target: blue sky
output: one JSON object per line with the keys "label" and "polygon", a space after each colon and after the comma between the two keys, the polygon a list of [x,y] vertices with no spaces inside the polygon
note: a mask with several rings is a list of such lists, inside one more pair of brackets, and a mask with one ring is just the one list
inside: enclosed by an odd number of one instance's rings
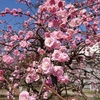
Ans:
{"label": "blue sky", "polygon": [[[0,0],[0,11],[4,10],[6,8],[4,7],[9,7],[10,9],[15,8],[20,8],[24,9],[25,7],[25,5],[20,3],[17,3],[17,0]],[[38,0],[30,0],[34,3]]]}
{"label": "blue sky", "polygon": [[[24,4],[20,3],[17,2],[17,0],[0,0],[0,12],[4,11],[4,10],[7,7],[10,8],[12,10],[13,8],[21,8],[23,10],[27,9],[27,7]],[[18,21],[21,22],[23,19],[9,15],[7,15],[8,16],[2,17],[0,16],[0,20],[6,20],[6,21],[8,24],[13,25],[14,24],[14,22],[17,22]],[[32,1],[32,3],[36,3],[37,0],[31,0]],[[0,28],[3,28],[4,27],[4,25],[0,25]],[[6,25],[5,25],[6,26]],[[14,27],[14,26],[13,27]],[[6,27],[5,28],[6,28]]]}

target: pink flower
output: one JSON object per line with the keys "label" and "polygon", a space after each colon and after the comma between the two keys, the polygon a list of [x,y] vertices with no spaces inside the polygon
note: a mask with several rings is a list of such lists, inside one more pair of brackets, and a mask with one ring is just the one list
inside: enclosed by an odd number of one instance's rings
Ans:
{"label": "pink flower", "polygon": [[6,11],[7,13],[11,11],[10,10],[7,6],[5,9],[5,13]]}
{"label": "pink flower", "polygon": [[68,62],[69,58],[69,56],[65,53],[63,53],[65,52],[61,53],[59,58],[59,62]]}
{"label": "pink flower", "polygon": [[52,55],[52,60],[58,61],[60,56],[61,52],[60,50],[54,50],[53,54]]}
{"label": "pink flower", "polygon": [[20,52],[18,50],[14,50],[14,55],[19,56],[20,54]]}
{"label": "pink flower", "polygon": [[46,46],[48,50],[52,50],[54,48],[55,44],[55,39],[53,38],[45,38],[45,46]]}
{"label": "pink flower", "polygon": [[45,32],[45,36],[46,38],[50,38],[50,33],[49,32]]}
{"label": "pink flower", "polygon": [[37,74],[34,74],[32,80],[35,81],[39,80],[40,78],[41,77]]}
{"label": "pink flower", "polygon": [[35,95],[30,96],[30,100],[36,100],[37,98],[37,94],[33,94]]}
{"label": "pink flower", "polygon": [[20,8],[18,8],[18,12],[21,13],[22,11],[22,9]]}
{"label": "pink flower", "polygon": [[42,64],[40,66],[42,70],[43,74],[48,74],[52,73],[52,68],[53,66],[50,60],[50,58],[46,57],[44,59],[43,57]]}
{"label": "pink flower", "polygon": [[22,91],[19,96],[19,100],[30,100],[30,97],[28,92],[26,91]]}
{"label": "pink flower", "polygon": [[19,60],[20,59],[21,60],[25,60],[26,56],[24,54],[20,54]]}
{"label": "pink flower", "polygon": [[60,46],[60,51],[62,52],[66,52],[66,50],[67,50],[65,46]]}
{"label": "pink flower", "polygon": [[5,63],[7,64],[11,64],[15,61],[14,60],[11,56],[7,55],[3,55],[3,58],[2,58]]}
{"label": "pink flower", "polygon": [[76,27],[80,25],[81,25],[82,21],[82,19],[80,18],[74,18],[74,20],[73,18],[69,24],[71,27]]}
{"label": "pink flower", "polygon": [[92,42],[88,39],[86,39],[85,42],[86,45],[88,45]]}
{"label": "pink flower", "polygon": [[15,83],[14,86],[14,88],[18,87],[18,83]]}
{"label": "pink flower", "polygon": [[10,25],[8,25],[8,29],[11,30],[12,30],[12,26]]}
{"label": "pink flower", "polygon": [[11,49],[11,47],[9,46],[5,46],[4,49],[6,51],[10,51]]}
{"label": "pink flower", "polygon": [[38,49],[39,54],[43,55],[45,52],[43,49],[39,48]]}
{"label": "pink flower", "polygon": [[24,40],[23,40],[19,43],[21,47],[25,48],[27,46],[27,42]]}
{"label": "pink flower", "polygon": [[28,68],[27,70],[28,74],[26,78],[26,82],[29,83],[33,83],[31,82],[39,80],[39,78],[40,78],[38,74],[36,74],[36,72],[34,68]]}
{"label": "pink flower", "polygon": [[22,0],[18,0],[18,2],[24,1]]}
{"label": "pink flower", "polygon": [[43,97],[44,100],[47,100],[49,95],[49,93],[48,92],[44,92]]}
{"label": "pink flower", "polygon": [[30,15],[30,11],[28,11],[25,13],[29,16]]}
{"label": "pink flower", "polygon": [[1,75],[0,78],[0,82],[4,81],[4,79]]}
{"label": "pink flower", "polygon": [[77,100],[74,98],[72,99],[70,100]]}
{"label": "pink flower", "polygon": [[63,68],[60,66],[54,66],[53,69],[54,70],[53,75],[58,77],[63,75],[64,71],[63,73]]}
{"label": "pink flower", "polygon": [[60,49],[61,43],[61,42],[57,40],[56,39],[54,48],[56,49]]}
{"label": "pink flower", "polygon": [[69,82],[69,79],[67,75],[63,75],[65,76],[60,76],[59,75],[58,80],[61,84]]}
{"label": "pink flower", "polygon": [[59,8],[62,7],[63,7],[63,3],[64,2],[60,1],[58,3]]}
{"label": "pink flower", "polygon": [[46,85],[51,86],[52,85],[52,81],[51,77],[47,77],[46,84]]}
{"label": "pink flower", "polygon": [[51,21],[48,22],[48,27],[52,27],[53,26],[53,22]]}
{"label": "pink flower", "polygon": [[52,5],[55,4],[55,0],[51,0],[48,2]]}
{"label": "pink flower", "polygon": [[52,60],[58,61],[61,62],[67,62],[69,60],[69,56],[65,53],[60,51],[61,50],[54,50],[54,53],[52,55]]}
{"label": "pink flower", "polygon": [[29,75],[27,75],[25,80],[27,84],[28,83],[32,83],[33,81],[31,76]]}
{"label": "pink flower", "polygon": [[33,37],[34,33],[32,31],[28,31],[28,33],[26,35],[25,39],[28,39]]}
{"label": "pink flower", "polygon": [[55,31],[50,34],[52,38],[58,39],[62,39],[62,37],[63,33],[60,31]]}
{"label": "pink flower", "polygon": [[5,33],[4,35],[4,39],[7,39],[9,37],[9,33]]}
{"label": "pink flower", "polygon": [[75,7],[71,4],[68,4],[64,7],[68,9],[70,8],[72,8]]}
{"label": "pink flower", "polygon": [[3,75],[3,70],[0,70],[0,76]]}
{"label": "pink flower", "polygon": [[12,11],[13,14],[17,12],[17,9],[15,8],[13,8]]}
{"label": "pink flower", "polygon": [[80,10],[79,14],[81,15],[85,15],[86,13],[86,9],[81,9],[83,10]]}
{"label": "pink flower", "polygon": [[18,37],[17,35],[13,35],[13,37],[12,35],[10,39],[13,41],[15,41],[19,38]]}
{"label": "pink flower", "polygon": [[17,33],[20,34],[24,34],[24,31],[21,30]]}
{"label": "pink flower", "polygon": [[73,35],[75,32],[75,30],[71,29],[67,29],[67,33]]}

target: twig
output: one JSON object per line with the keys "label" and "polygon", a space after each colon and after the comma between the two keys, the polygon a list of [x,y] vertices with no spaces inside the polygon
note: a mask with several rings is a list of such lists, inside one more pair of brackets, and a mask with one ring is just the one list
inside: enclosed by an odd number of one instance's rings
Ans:
{"label": "twig", "polygon": [[[86,99],[84,100],[88,100],[86,95],[82,92],[82,96]],[[77,90],[76,86],[72,83],[72,86],[75,87],[73,88]]]}
{"label": "twig", "polygon": [[64,98],[60,96],[57,92],[45,84],[43,85],[50,90],[56,95],[61,99],[59,100],[66,100]]}
{"label": "twig", "polygon": [[7,82],[7,83],[14,91],[18,96],[19,94],[19,93],[9,82],[2,74],[3,79]]}

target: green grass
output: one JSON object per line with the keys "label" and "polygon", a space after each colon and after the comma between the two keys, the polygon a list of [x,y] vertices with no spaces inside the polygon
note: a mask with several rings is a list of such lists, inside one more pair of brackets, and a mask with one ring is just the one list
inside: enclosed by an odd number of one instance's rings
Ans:
{"label": "green grass", "polygon": [[94,100],[100,100],[100,98],[94,98]]}
{"label": "green grass", "polygon": [[[95,94],[94,90],[83,90],[85,94],[86,93],[91,94]],[[100,95],[100,90],[99,93]]]}

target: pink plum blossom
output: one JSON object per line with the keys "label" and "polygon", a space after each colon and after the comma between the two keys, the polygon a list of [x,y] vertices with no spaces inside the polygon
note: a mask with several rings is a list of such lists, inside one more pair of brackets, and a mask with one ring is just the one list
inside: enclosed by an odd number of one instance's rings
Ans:
{"label": "pink plum blossom", "polygon": [[30,96],[30,100],[36,100],[37,98],[37,94],[33,94],[35,95]]}
{"label": "pink plum blossom", "polygon": [[47,100],[49,95],[48,91],[43,94],[43,99],[46,100]]}
{"label": "pink plum blossom", "polygon": [[51,86],[52,85],[52,81],[51,77],[47,77],[46,84],[46,85]]}
{"label": "pink plum blossom", "polygon": [[28,75],[26,77],[26,82],[29,83],[33,83],[31,82],[39,80],[39,78],[40,78],[38,74],[36,74],[36,72],[34,68],[32,68],[28,67],[27,69]]}
{"label": "pink plum blossom", "polygon": [[67,50],[65,46],[60,46],[60,51],[62,52],[66,52],[66,50]]}
{"label": "pink plum blossom", "polygon": [[63,75],[65,76],[60,76],[59,75],[58,80],[62,85],[64,83],[68,83],[69,81],[69,79],[67,75]]}
{"label": "pink plum blossom", "polygon": [[30,11],[28,11],[25,13],[29,16],[30,15]]}
{"label": "pink plum blossom", "polygon": [[28,33],[27,33],[25,38],[28,39],[33,37],[34,33],[32,31],[28,31]]}
{"label": "pink plum blossom", "polygon": [[4,81],[4,79],[1,75],[0,78],[0,82]]}
{"label": "pink plum blossom", "polygon": [[67,29],[67,33],[71,34],[72,35],[76,32],[72,29]]}
{"label": "pink plum blossom", "polygon": [[11,40],[14,41],[15,41],[19,38],[18,37],[17,35],[13,35],[12,37],[11,35]]}
{"label": "pink plum blossom", "polygon": [[10,12],[10,8],[6,7],[5,10],[5,12],[8,12],[6,13]]}
{"label": "pink plum blossom", "polygon": [[19,56],[20,54],[19,50],[14,50],[14,55]]}
{"label": "pink plum blossom", "polygon": [[13,8],[12,11],[13,14],[17,12],[17,9],[15,8]]}
{"label": "pink plum blossom", "polygon": [[15,61],[14,60],[11,56],[7,55],[3,55],[3,58],[2,58],[5,63],[7,64],[11,64]]}
{"label": "pink plum blossom", "polygon": [[62,39],[62,37],[63,33],[60,31],[55,31],[53,32],[49,35],[53,38],[58,39]]}
{"label": "pink plum blossom", "polygon": [[69,58],[69,56],[65,53],[64,52],[60,54],[59,61],[62,62],[68,62]]}
{"label": "pink plum blossom", "polygon": [[73,8],[75,6],[73,5],[70,3],[71,4],[68,4],[64,7],[68,9],[70,8]]}
{"label": "pink plum blossom", "polygon": [[54,76],[58,76],[56,77],[62,76],[64,72],[63,73],[63,68],[60,66],[55,66],[53,67],[54,73],[53,71]]}
{"label": "pink plum blossom", "polygon": [[48,27],[52,27],[53,26],[53,22],[51,21],[48,22]]}
{"label": "pink plum blossom", "polygon": [[21,30],[17,33],[20,34],[24,34],[24,32],[25,31]]}
{"label": "pink plum blossom", "polygon": [[4,39],[7,39],[9,37],[9,33],[5,33],[4,35]]}
{"label": "pink plum blossom", "polygon": [[72,99],[70,100],[77,100],[74,98]]}
{"label": "pink plum blossom", "polygon": [[14,86],[14,88],[18,87],[18,83],[15,83]]}
{"label": "pink plum blossom", "polygon": [[45,58],[44,57],[40,66],[42,70],[42,73],[45,74],[51,74],[52,72],[52,68],[53,66],[51,62],[50,58],[46,57]]}
{"label": "pink plum blossom", "polygon": [[54,50],[53,54],[52,55],[52,60],[53,60],[61,62],[67,62],[69,59],[69,55],[68,57],[67,53],[62,52],[59,50]]}
{"label": "pink plum blossom", "polygon": [[61,52],[60,50],[54,50],[53,54],[52,55],[52,60],[57,60],[58,62]]}
{"label": "pink plum blossom", "polygon": [[61,43],[61,42],[57,40],[56,39],[54,48],[56,49],[60,49]]}
{"label": "pink plum blossom", "polygon": [[24,40],[23,40],[19,43],[21,47],[25,48],[27,46],[27,42]]}
{"label": "pink plum blossom", "polygon": [[19,100],[30,100],[30,97],[28,92],[26,91],[22,91],[19,96]]}
{"label": "pink plum blossom", "polygon": [[82,19],[80,18],[74,18],[74,20],[73,18],[69,24],[71,27],[75,27],[79,26],[82,22]]}
{"label": "pink plum blossom", "polygon": [[8,25],[8,29],[11,30],[12,30],[12,26],[10,25]]}
{"label": "pink plum blossom", "polygon": [[2,71],[4,70],[0,70],[0,76],[3,75],[4,72]]}
{"label": "pink plum blossom", "polygon": [[22,9],[20,8],[19,7],[17,11],[20,13],[22,12]]}
{"label": "pink plum blossom", "polygon": [[45,38],[45,46],[46,46],[48,50],[52,50],[54,48],[55,44],[55,39],[53,38]]}
{"label": "pink plum blossom", "polygon": [[29,73],[26,77],[26,83],[33,83],[31,82],[39,80],[39,78],[40,78],[38,74],[34,73],[35,74],[31,74]]}
{"label": "pink plum blossom", "polygon": [[21,60],[25,60],[26,56],[24,54],[20,54],[19,60],[20,59]]}
{"label": "pink plum blossom", "polygon": [[5,46],[4,49],[6,51],[10,51],[11,49],[11,47],[9,46]]}
{"label": "pink plum blossom", "polygon": [[88,39],[86,39],[85,42],[86,45],[88,45],[92,42]]}
{"label": "pink plum blossom", "polygon": [[43,55],[45,52],[46,51],[40,48],[38,48],[38,50],[39,54]]}

